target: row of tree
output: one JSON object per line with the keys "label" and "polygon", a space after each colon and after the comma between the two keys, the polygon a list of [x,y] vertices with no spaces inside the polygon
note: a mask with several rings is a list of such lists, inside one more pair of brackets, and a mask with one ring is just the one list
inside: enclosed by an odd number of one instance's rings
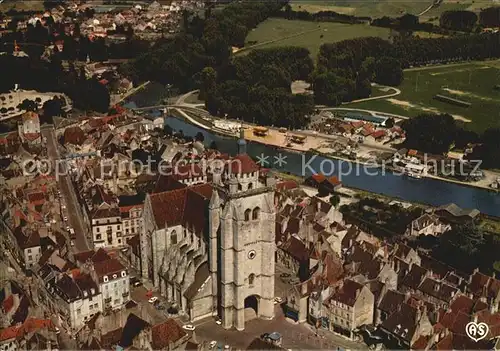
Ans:
{"label": "row of tree", "polygon": [[253,51],[247,55],[234,58],[232,62],[220,68],[217,72],[211,67],[205,68],[202,73],[202,84],[200,94],[205,99],[207,109],[214,115],[226,115],[261,124],[281,126],[293,128],[302,128],[307,122],[306,116],[312,113],[314,106],[313,97],[305,95],[293,95],[291,91],[291,82],[295,80],[306,80],[310,75],[314,66],[308,50],[303,48],[291,47],[257,50]]}
{"label": "row of tree", "polygon": [[432,154],[444,154],[454,147],[461,149],[466,149],[468,145],[476,145],[473,149],[472,153],[467,155],[468,160],[482,160],[481,168],[500,168],[500,128],[491,128],[486,130],[481,136],[472,131],[466,130],[456,122],[452,116],[447,114],[436,115],[434,114],[424,114],[404,121],[401,126],[405,130],[406,138],[404,145],[409,148],[415,149]]}
{"label": "row of tree", "polygon": [[371,21],[371,17],[360,17],[338,13],[333,11],[321,11],[313,13],[304,10],[298,11],[294,11],[290,5],[291,4],[286,4],[283,9],[283,11],[280,11],[276,16],[281,17],[291,20],[317,21],[320,22],[332,22],[349,23],[353,24],[358,23],[363,23]]}

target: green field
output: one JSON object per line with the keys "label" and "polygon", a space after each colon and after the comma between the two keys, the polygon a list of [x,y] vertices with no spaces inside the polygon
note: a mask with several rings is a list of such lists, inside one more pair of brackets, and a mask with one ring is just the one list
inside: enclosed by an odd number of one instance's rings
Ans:
{"label": "green field", "polygon": [[[485,61],[423,69],[407,70],[404,74],[404,81],[399,88],[403,93],[390,99],[386,99],[347,104],[346,107],[365,109],[397,114],[412,117],[427,112],[454,114],[457,120],[464,120],[466,128],[480,132],[490,127],[500,127],[500,90],[495,90],[494,86],[500,83],[500,61]],[[461,107],[432,99],[437,93],[471,103],[471,107]]]}
{"label": "green field", "polygon": [[[321,11],[333,11],[345,14],[359,16],[367,16],[373,18],[378,18],[384,16],[395,17],[400,16],[406,13],[417,15],[426,9],[432,2],[431,0],[403,1],[381,0],[354,1],[350,0],[333,0],[329,1],[317,0],[292,0],[291,3],[292,8],[297,11],[307,11],[313,13]],[[421,23],[431,18],[438,17],[444,10],[469,9],[473,11],[478,10],[481,4],[486,7],[485,2],[476,2],[472,0],[457,0],[453,1],[445,0],[440,6],[431,10],[421,18]]]}
{"label": "green field", "polygon": [[384,38],[389,38],[389,29],[360,24],[353,25],[330,22],[314,22],[282,19],[278,18],[272,18],[265,21],[250,32],[246,39],[246,48],[264,48],[284,46],[298,46],[307,48],[315,58],[321,45],[325,43],[330,43],[358,37],[377,36]]}

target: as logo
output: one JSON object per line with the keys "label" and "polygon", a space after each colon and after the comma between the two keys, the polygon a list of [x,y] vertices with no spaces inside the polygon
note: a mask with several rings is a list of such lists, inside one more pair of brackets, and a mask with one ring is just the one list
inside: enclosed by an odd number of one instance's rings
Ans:
{"label": "as logo", "polygon": [[466,333],[468,337],[477,342],[482,339],[486,337],[489,331],[489,329],[488,325],[482,322],[480,323],[473,322],[469,322],[466,326]]}

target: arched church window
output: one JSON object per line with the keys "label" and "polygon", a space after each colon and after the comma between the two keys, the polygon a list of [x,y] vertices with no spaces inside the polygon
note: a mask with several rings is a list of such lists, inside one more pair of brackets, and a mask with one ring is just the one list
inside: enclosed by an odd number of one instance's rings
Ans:
{"label": "arched church window", "polygon": [[249,183],[248,186],[248,190],[251,190],[253,188],[253,184],[251,183]]}
{"label": "arched church window", "polygon": [[238,190],[241,191],[243,190],[242,186],[239,182],[238,186]]}
{"label": "arched church window", "polygon": [[171,245],[173,245],[177,244],[177,234],[175,230],[174,229],[171,233],[170,237]]}
{"label": "arched church window", "polygon": [[255,278],[255,276],[252,272],[252,274],[250,274],[248,278],[249,286],[252,287],[253,287]]}
{"label": "arched church window", "polygon": [[247,209],[246,211],[245,209],[244,215],[245,221],[249,221],[250,220],[251,212],[253,212],[249,209]]}
{"label": "arched church window", "polygon": [[261,208],[257,207],[253,209],[252,214],[252,218],[253,220],[257,220],[259,217],[260,213],[260,209]]}

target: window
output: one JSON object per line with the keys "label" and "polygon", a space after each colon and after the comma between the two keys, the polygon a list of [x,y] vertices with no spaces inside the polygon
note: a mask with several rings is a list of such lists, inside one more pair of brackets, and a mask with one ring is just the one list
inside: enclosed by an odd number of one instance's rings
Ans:
{"label": "window", "polygon": [[251,183],[249,183],[248,186],[248,190],[251,190],[253,188],[253,184]]}
{"label": "window", "polygon": [[242,185],[240,184],[238,184],[238,190],[241,191],[242,191]]}
{"label": "window", "polygon": [[31,261],[32,259],[32,255],[28,255],[28,261]]}
{"label": "window", "polygon": [[118,244],[121,244],[121,239],[118,239]]}
{"label": "window", "polygon": [[94,308],[97,309],[98,307],[98,303],[96,303],[95,305],[94,303]]}
{"label": "window", "polygon": [[79,307],[76,312],[78,316],[79,315],[81,314],[81,310]]}
{"label": "window", "polygon": [[96,240],[101,240],[102,237],[101,234],[97,234],[96,236]]}
{"label": "window", "polygon": [[29,249],[28,248],[27,253],[31,253],[31,249]]}
{"label": "window", "polygon": [[120,230],[120,225],[118,225],[117,228],[117,230]]}
{"label": "window", "polygon": [[92,296],[90,296],[89,299],[89,301],[92,301]]}
{"label": "window", "polygon": [[253,220],[257,220],[259,217],[260,212],[260,208],[258,207],[256,207],[252,212],[252,218]]}
{"label": "window", "polygon": [[108,282],[108,277],[106,276],[104,276],[103,279],[104,282]]}
{"label": "window", "polygon": [[248,258],[250,259],[254,259],[256,255],[256,254],[255,250],[252,250],[248,252]]}
{"label": "window", "polygon": [[89,310],[92,310],[93,309],[93,305],[89,305]]}
{"label": "window", "polygon": [[[126,276],[126,272],[124,271],[122,271],[121,274],[122,277],[125,277]],[[125,281],[123,281],[123,284],[125,284]]]}
{"label": "window", "polygon": [[252,210],[248,209],[244,212],[244,219],[245,221],[249,221],[250,219],[251,211]]}
{"label": "window", "polygon": [[255,276],[252,272],[252,274],[250,274],[248,279],[249,283],[249,286],[252,287],[253,287],[255,278]]}
{"label": "window", "polygon": [[96,232],[99,232],[100,230],[100,228],[98,226],[96,229]]}
{"label": "window", "polygon": [[177,234],[175,230],[174,229],[171,233],[170,237],[171,241],[171,245],[173,245],[177,244]]}

